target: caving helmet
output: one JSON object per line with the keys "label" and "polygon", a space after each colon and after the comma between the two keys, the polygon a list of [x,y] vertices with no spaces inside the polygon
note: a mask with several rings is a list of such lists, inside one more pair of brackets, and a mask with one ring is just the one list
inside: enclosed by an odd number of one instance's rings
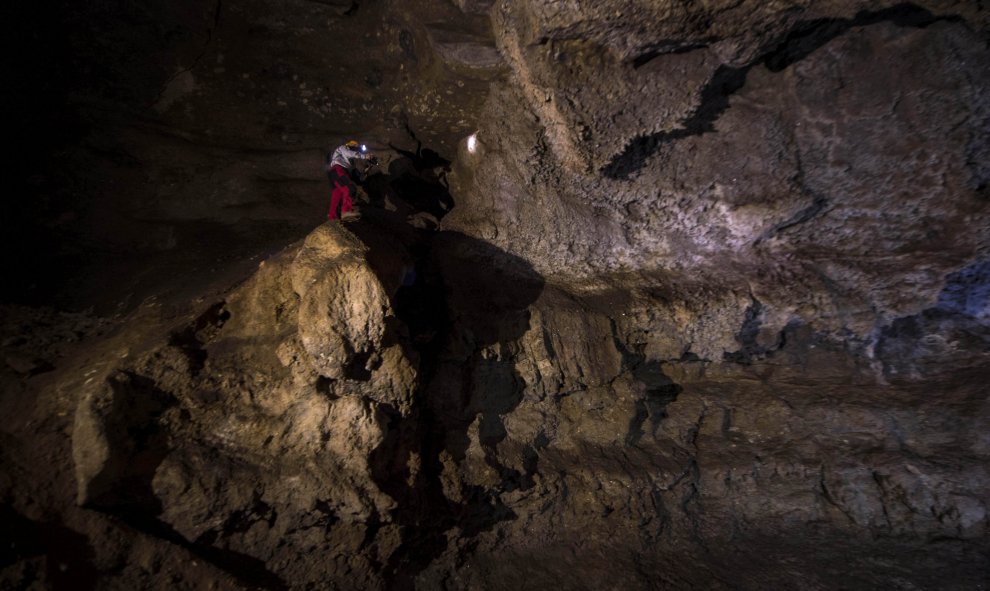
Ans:
{"label": "caving helmet", "polygon": [[362,152],[362,153],[367,152],[367,145],[361,144],[356,140],[349,140],[345,145],[346,147]]}

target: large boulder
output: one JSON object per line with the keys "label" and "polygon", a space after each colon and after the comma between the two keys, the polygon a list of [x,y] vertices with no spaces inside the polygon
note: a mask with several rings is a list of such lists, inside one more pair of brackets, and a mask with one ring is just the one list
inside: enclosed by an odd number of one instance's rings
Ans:
{"label": "large boulder", "polygon": [[[398,280],[380,281],[365,259],[366,246],[338,223],[318,227],[306,241],[265,261],[251,280],[185,324],[177,326],[162,344],[152,340],[111,366],[89,383],[76,412],[73,440],[79,503],[118,512],[138,524],[156,518],[192,544],[261,559],[261,568],[298,582],[332,580],[355,568],[364,573],[366,587],[377,576],[365,557],[353,555],[370,528],[386,530],[395,501],[376,484],[375,451],[387,441],[391,418],[409,412],[417,382],[417,365],[403,354],[400,322],[395,318],[391,302]],[[317,568],[305,557],[315,548],[338,557]]]}

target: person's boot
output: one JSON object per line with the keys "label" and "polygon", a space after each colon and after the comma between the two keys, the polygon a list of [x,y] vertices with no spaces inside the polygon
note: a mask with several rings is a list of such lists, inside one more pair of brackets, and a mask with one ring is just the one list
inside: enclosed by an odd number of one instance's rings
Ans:
{"label": "person's boot", "polygon": [[361,216],[359,210],[355,208],[346,212],[343,212],[340,217],[341,221],[355,221],[359,220]]}

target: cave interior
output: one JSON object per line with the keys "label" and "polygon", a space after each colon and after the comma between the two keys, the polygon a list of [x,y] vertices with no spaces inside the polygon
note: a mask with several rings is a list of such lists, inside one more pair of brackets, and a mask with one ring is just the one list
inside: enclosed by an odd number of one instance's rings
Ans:
{"label": "cave interior", "polygon": [[[4,7],[8,53],[3,103],[10,145],[0,300],[0,589],[629,589],[974,590],[990,588],[990,10],[973,1],[371,0],[41,1]],[[378,158],[354,163],[356,217],[329,220],[328,153],[353,138]]]}

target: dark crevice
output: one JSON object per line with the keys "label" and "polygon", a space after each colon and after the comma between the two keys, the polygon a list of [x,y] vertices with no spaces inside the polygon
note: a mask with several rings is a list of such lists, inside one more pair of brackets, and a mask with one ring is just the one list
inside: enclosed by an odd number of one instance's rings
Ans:
{"label": "dark crevice", "polygon": [[344,376],[348,379],[359,381],[367,381],[371,379],[372,371],[376,362],[372,358],[375,351],[358,351],[349,356],[350,360],[343,368]]}
{"label": "dark crevice", "polygon": [[715,39],[709,39],[702,42],[686,43],[676,40],[666,40],[652,44],[632,60],[633,69],[638,69],[657,58],[666,55],[682,54],[708,47]]}
{"label": "dark crevice", "polygon": [[[698,136],[715,131],[715,123],[728,108],[730,97],[744,86],[750,69],[762,64],[773,72],[778,72],[803,59],[830,41],[854,27],[867,26],[887,22],[903,27],[923,28],[939,21],[959,21],[957,16],[935,16],[927,10],[910,3],[905,3],[879,11],[862,11],[851,19],[818,19],[799,23],[772,49],[750,64],[741,67],[719,66],[700,94],[699,105],[691,115],[684,120],[680,128],[636,137],[601,170],[608,179],[626,180],[644,168],[648,159],[654,155],[665,145],[687,137]],[[648,51],[641,65],[660,54],[650,56]]]}
{"label": "dark crevice", "polygon": [[333,386],[334,380],[324,376],[318,376],[316,382],[316,390],[331,400],[336,400],[340,398],[340,396],[336,394]]}
{"label": "dark crevice", "polygon": [[794,180],[797,187],[804,195],[811,196],[812,203],[789,218],[776,224],[763,233],[754,243],[758,245],[765,240],[772,239],[780,233],[788,229],[805,223],[816,217],[825,210],[829,202],[827,198],[811,189],[806,183],[804,165],[800,153],[796,153],[796,165],[797,169]]}

